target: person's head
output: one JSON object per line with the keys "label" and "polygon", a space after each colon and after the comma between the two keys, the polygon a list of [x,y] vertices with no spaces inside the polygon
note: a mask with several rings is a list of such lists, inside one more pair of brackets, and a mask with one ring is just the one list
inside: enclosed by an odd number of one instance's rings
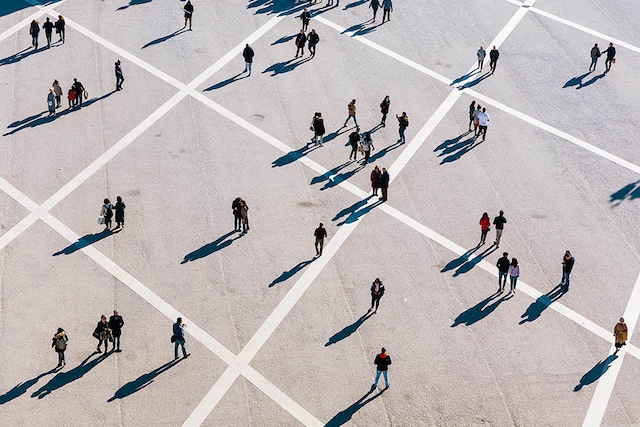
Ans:
{"label": "person's head", "polygon": [[511,266],[515,266],[514,267],[518,265],[518,260],[516,258],[512,258],[511,262]]}
{"label": "person's head", "polygon": [[503,210],[500,210],[499,213],[500,216],[503,216],[504,213]]}
{"label": "person's head", "polygon": [[319,227],[322,228],[323,227],[323,223],[319,223]]}
{"label": "person's head", "polygon": [[106,317],[105,315],[101,315],[101,320],[103,323],[106,322]]}
{"label": "person's head", "polygon": [[49,89],[50,93],[53,93],[53,89],[49,88],[51,89]]}
{"label": "person's head", "polygon": [[181,324],[182,324],[182,318],[180,317],[178,317],[176,323]]}
{"label": "person's head", "polygon": [[57,332],[58,334],[62,332],[64,332],[63,328],[59,327],[58,326]]}
{"label": "person's head", "polygon": [[482,111],[484,114],[486,112],[486,108],[483,108]]}
{"label": "person's head", "polygon": [[507,252],[503,252],[503,257],[508,258],[508,254],[509,255]]}
{"label": "person's head", "polygon": [[377,164],[374,168],[375,170],[380,171],[379,167]]}
{"label": "person's head", "polygon": [[304,30],[301,29],[299,33],[300,34],[304,34]]}
{"label": "person's head", "polygon": [[322,115],[321,112],[318,112],[317,114],[317,118],[320,119],[322,119]]}
{"label": "person's head", "polygon": [[118,314],[118,311],[117,310],[113,310],[114,317],[115,316],[119,315]]}
{"label": "person's head", "polygon": [[120,65],[121,63],[122,62],[118,59],[115,63],[116,65]]}
{"label": "person's head", "polygon": [[364,138],[367,140],[371,140],[370,132],[365,132],[364,134]]}
{"label": "person's head", "polygon": [[480,104],[478,104],[477,107],[478,110],[482,110],[480,109],[482,108]]}
{"label": "person's head", "polygon": [[111,202],[110,201],[108,198],[105,198],[103,202],[105,203],[103,204],[107,204]]}
{"label": "person's head", "polygon": [[619,320],[620,323],[624,323],[624,318],[621,317]]}
{"label": "person's head", "polygon": [[384,173],[387,172],[386,168],[382,168],[382,172]]}
{"label": "person's head", "polygon": [[482,44],[480,47],[481,51],[483,48]]}
{"label": "person's head", "polygon": [[406,112],[402,112],[402,116],[404,117],[408,114]]}
{"label": "person's head", "polygon": [[60,20],[64,20],[63,16],[62,15],[58,15],[58,19]]}
{"label": "person's head", "polygon": [[482,218],[488,218],[488,213],[486,212],[484,212],[482,216]]}
{"label": "person's head", "polygon": [[246,47],[249,48],[249,44],[247,42]]}
{"label": "person's head", "polygon": [[381,353],[384,354],[386,353],[386,349],[384,348],[385,347],[381,348]]}
{"label": "person's head", "polygon": [[568,259],[569,257],[570,259],[572,255],[571,254],[569,250],[568,249],[565,253],[564,257]]}
{"label": "person's head", "polygon": [[385,101],[389,101],[390,99],[389,95],[386,95],[384,99]]}
{"label": "person's head", "polygon": [[493,49],[496,50],[496,46],[494,44]]}
{"label": "person's head", "polygon": [[352,102],[354,105],[356,103],[356,99],[352,99],[351,103]]}
{"label": "person's head", "polygon": [[122,202],[122,200],[121,196],[117,196],[117,202]]}
{"label": "person's head", "polygon": [[50,20],[49,16],[48,18],[47,16],[46,21],[49,22]]}
{"label": "person's head", "polygon": [[309,10],[306,8],[305,7],[303,11],[306,12]]}
{"label": "person's head", "polygon": [[72,79],[75,81],[73,82],[77,82],[77,78]]}
{"label": "person's head", "polygon": [[471,104],[471,106],[475,106],[476,102],[474,99]]}
{"label": "person's head", "polygon": [[596,43],[595,42],[594,47],[598,47],[598,43]]}
{"label": "person's head", "polygon": [[53,85],[58,85],[59,84],[58,80],[54,80]]}
{"label": "person's head", "polygon": [[611,43],[610,41],[609,46],[612,47],[613,45],[612,41]]}
{"label": "person's head", "polygon": [[315,34],[315,29],[312,29],[311,32],[313,34]]}

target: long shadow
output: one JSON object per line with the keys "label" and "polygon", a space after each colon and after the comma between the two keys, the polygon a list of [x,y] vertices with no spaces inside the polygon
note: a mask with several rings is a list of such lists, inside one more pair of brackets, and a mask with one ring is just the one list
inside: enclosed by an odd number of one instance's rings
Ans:
{"label": "long shadow", "polygon": [[166,41],[184,32],[189,31],[189,30],[185,28],[180,28],[182,29],[177,30],[170,34],[161,37],[151,41],[140,48],[144,49],[150,46],[158,44]]}
{"label": "long shadow", "polygon": [[563,86],[563,88],[567,88],[575,86],[579,86],[578,87],[582,85],[582,80],[592,72],[588,72],[582,75],[573,77],[566,82]]}
{"label": "long shadow", "polygon": [[134,380],[125,384],[116,391],[112,397],[107,400],[107,402],[111,402],[117,399],[122,399],[131,395],[146,387],[152,383],[157,376],[168,370],[176,365],[185,359],[181,358],[179,359],[173,360],[163,365],[148,373],[143,374]]}
{"label": "long shadow", "polygon": [[468,250],[463,254],[457,258],[448,262],[443,268],[440,272],[443,273],[455,269],[459,267],[468,260],[471,255],[478,250],[481,246],[479,243],[478,245]]}
{"label": "long shadow", "polygon": [[471,81],[467,82],[462,85],[458,86],[458,90],[462,90],[466,88],[472,87],[478,84],[489,77],[493,74],[489,71],[486,72],[486,73],[479,77]]}
{"label": "long shadow", "polygon": [[354,333],[364,322],[372,316],[372,312],[367,312],[353,323],[343,328],[342,330],[331,336],[325,346],[329,346],[338,342],[348,337]]}
{"label": "long shadow", "polygon": [[370,0],[359,0],[345,5],[343,9],[343,10],[347,10],[347,9],[356,7],[364,4],[368,2]]}
{"label": "long shadow", "polygon": [[274,64],[265,69],[262,73],[272,73],[270,76],[272,77],[292,71],[299,66],[309,61],[312,58],[309,56],[304,57],[296,58]]}
{"label": "long shadow", "polygon": [[24,394],[27,390],[38,382],[41,378],[45,376],[56,372],[57,368],[52,369],[37,376],[32,379],[20,383],[15,386],[10,390],[4,394],[0,395],[0,405],[7,403],[16,398]]}
{"label": "long shadow", "polygon": [[267,287],[272,287],[279,283],[283,282],[289,279],[315,260],[313,257],[312,259],[300,262],[295,266],[287,271],[283,271],[281,275],[272,281]]}
{"label": "long shadow", "polygon": [[[460,159],[464,155],[471,151],[473,149],[480,145],[482,141],[478,139],[477,140],[470,136],[469,138],[450,148],[457,150],[453,153],[442,159],[440,165],[453,162]],[[444,155],[444,152],[440,155],[439,156]]]}
{"label": "long shadow", "polygon": [[288,42],[292,40],[296,37],[298,33],[295,34],[286,36],[284,36],[275,41],[271,44],[272,46],[278,44],[280,44]]}
{"label": "long shadow", "polygon": [[335,167],[321,175],[317,176],[313,178],[312,179],[310,183],[311,185],[318,184],[325,181],[329,180],[332,176],[352,163],[351,161],[348,161],[344,163]]}
{"label": "long shadow", "polygon": [[345,29],[340,33],[342,34],[346,34],[352,32],[356,32],[366,27],[367,22],[370,22],[368,21],[364,21],[364,22],[356,24],[353,25]]}
{"label": "long shadow", "polygon": [[612,207],[618,206],[622,201],[627,200],[632,200],[640,198],[640,180],[633,183],[628,184],[619,190],[615,192],[610,195],[610,201],[613,205]]}
{"label": "long shadow", "polygon": [[501,298],[495,299],[501,293],[496,292],[478,303],[474,306],[464,311],[458,315],[451,327],[455,327],[463,323],[467,326],[470,326],[483,319],[493,312],[500,304],[508,298],[504,294]]}
{"label": "long shadow", "polygon": [[118,11],[126,9],[130,7],[130,6],[134,6],[147,3],[149,3],[153,0],[130,0],[130,3],[127,5],[122,6],[116,9]]}
{"label": "long shadow", "polygon": [[326,183],[319,189],[322,191],[332,188],[349,179],[354,175],[365,168],[365,164],[361,163],[355,168],[349,171],[338,174],[328,179]]}
{"label": "long shadow", "polygon": [[[309,6],[308,2],[295,4],[290,0],[253,0],[248,3],[247,9],[257,9],[254,14],[271,14],[288,15],[300,12],[305,8]],[[311,9],[310,12],[314,12]]]}
{"label": "long shadow", "polygon": [[34,49],[31,47],[26,48],[21,51],[9,56],[4,58],[0,60],[0,66],[12,64],[20,61],[34,54],[42,51],[46,49],[46,46],[43,46],[37,49]]}
{"label": "long shadow", "polygon": [[296,150],[292,151],[284,155],[277,159],[272,162],[272,167],[281,167],[290,164],[303,157],[307,154],[314,150],[320,147],[317,145],[306,145]]}
{"label": "long shadow", "polygon": [[381,204],[382,204],[382,201],[378,201],[368,206],[369,199],[373,196],[368,196],[367,198],[359,201],[348,207],[343,209],[339,212],[336,215],[331,221],[337,221],[338,219],[346,216],[346,219],[341,222],[335,224],[339,226],[346,224],[355,222],[362,216],[367,213],[372,209]]}
{"label": "long shadow", "polygon": [[231,236],[237,232],[233,231],[230,231],[212,242],[207,244],[184,256],[183,262],[182,260],[180,264],[184,264],[190,262],[203,258],[212,254],[231,245],[233,242],[241,237],[240,233],[234,239],[227,239]]}
{"label": "long shadow", "polygon": [[341,426],[350,421],[354,414],[367,404],[383,394],[386,390],[385,388],[376,394],[368,398],[366,398],[373,393],[374,389],[373,387],[359,399],[351,405],[342,411],[338,413],[330,420],[325,425],[325,427],[334,427]]}
{"label": "long shadow", "polygon": [[350,130],[355,129],[355,125],[353,128],[342,127],[335,131],[325,135],[323,139],[323,143],[326,143],[331,141],[337,137],[338,136]]}
{"label": "long shadow", "polygon": [[602,73],[593,77],[589,80],[576,87],[576,90],[578,90],[588,86],[594,83],[598,80],[605,77],[606,75],[606,73]]}
{"label": "long shadow", "polygon": [[527,322],[532,322],[536,320],[541,316],[542,312],[548,308],[552,303],[560,299],[565,293],[561,285],[556,285],[552,290],[536,299],[526,310],[521,316],[522,320],[518,323],[521,325]]}
{"label": "long shadow", "polygon": [[381,23],[379,24],[366,26],[354,32],[351,36],[352,37],[365,35],[376,31],[379,26],[384,25]]}
{"label": "long shadow", "polygon": [[398,142],[386,147],[381,150],[377,151],[374,155],[369,158],[369,162],[372,163],[383,157],[389,152],[394,150],[400,147],[404,143]]}
{"label": "long shadow", "polygon": [[466,80],[470,77],[480,72],[479,68],[474,70],[468,73],[453,80],[450,84],[450,86],[454,86],[459,83]]}
{"label": "long shadow", "polygon": [[218,89],[223,87],[234,82],[248,77],[248,74],[242,77],[239,77],[245,72],[241,72],[225,80],[215,84],[209,87],[204,89],[203,91],[210,91]]}
{"label": "long shadow", "polygon": [[32,393],[30,397],[41,399],[45,397],[54,391],[74,381],[78,380],[110,355],[109,353],[104,354],[90,361],[88,360],[97,353],[95,352],[90,355],[78,366],[67,372],[60,372],[39,389]]}
{"label": "long shadow", "polygon": [[486,257],[492,253],[498,248],[495,245],[491,245],[481,253],[475,256],[471,259],[469,259],[457,269],[453,275],[454,278],[469,271],[474,267],[481,261]]}
{"label": "long shadow", "polygon": [[605,360],[599,362],[589,371],[581,378],[579,384],[574,387],[574,392],[580,391],[585,385],[588,385],[593,383],[603,376],[605,372],[609,369],[611,363],[619,357],[613,354],[608,356]]}
{"label": "long shadow", "polygon": [[99,233],[92,234],[88,234],[84,236],[79,238],[78,241],[73,243],[67,247],[53,254],[52,256],[64,255],[68,255],[72,254],[81,249],[85,247],[93,244],[103,239],[108,237],[114,233],[110,229],[105,229]]}

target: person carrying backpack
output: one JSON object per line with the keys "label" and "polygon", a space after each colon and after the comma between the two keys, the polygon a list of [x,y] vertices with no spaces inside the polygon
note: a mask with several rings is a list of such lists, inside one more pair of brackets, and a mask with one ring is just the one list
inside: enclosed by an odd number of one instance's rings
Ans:
{"label": "person carrying backpack", "polygon": [[406,113],[407,112],[403,112],[401,116],[396,115],[397,120],[398,118],[399,126],[399,134],[400,138],[397,142],[403,144],[406,142],[405,137],[405,131],[406,129],[409,125],[409,119]]}
{"label": "person carrying backpack", "polygon": [[52,346],[58,354],[58,364],[56,368],[59,368],[65,365],[65,358],[64,353],[66,349],[67,345],[68,337],[66,333],[63,329],[59,327],[56,334],[52,337]]}
{"label": "person carrying backpack", "polygon": [[104,203],[101,209],[100,216],[103,218],[102,223],[105,225],[106,229],[111,229],[113,215],[113,211],[114,207],[108,198],[104,198]]}

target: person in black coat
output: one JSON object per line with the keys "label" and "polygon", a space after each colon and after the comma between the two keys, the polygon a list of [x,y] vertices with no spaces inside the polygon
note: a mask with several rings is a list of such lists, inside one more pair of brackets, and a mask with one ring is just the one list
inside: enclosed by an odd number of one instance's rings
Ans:
{"label": "person in black coat", "polygon": [[615,61],[616,50],[612,43],[609,43],[609,47],[600,54],[607,54],[606,58],[605,63],[606,68],[605,73],[608,73],[610,70],[612,62],[616,62]]}
{"label": "person in black coat", "polygon": [[58,42],[62,42],[63,45],[65,41],[65,31],[66,23],[62,15],[58,15],[58,19],[55,24],[56,32],[57,33],[59,34],[59,38]]}
{"label": "person in black coat", "polygon": [[40,29],[39,23],[38,21],[34,19],[31,23],[29,33],[32,37],[32,45],[37,51],[38,47],[38,40]]}
{"label": "person in black coat", "polygon": [[126,207],[125,203],[123,202],[121,197],[117,195],[117,202],[115,205],[115,219],[117,226],[116,228],[123,228],[124,226],[125,216],[125,212],[124,211]]}
{"label": "person in black coat", "polygon": [[192,5],[190,0],[184,5],[186,6],[183,7],[185,22],[183,29],[186,28],[188,22],[189,26],[189,30],[191,30],[192,22],[192,17],[194,9],[193,5]]}
{"label": "person in black coat", "polygon": [[123,318],[119,315],[117,310],[114,310],[112,315],[109,320],[108,325],[112,332],[113,338],[113,349],[116,352],[121,352],[120,345],[121,330],[124,324]]}
{"label": "person in black coat", "polygon": [[115,66],[116,86],[116,91],[118,91],[122,90],[122,83],[123,83],[125,79],[124,79],[122,70],[121,66],[121,62],[122,61],[118,60],[115,62]]}
{"label": "person in black coat", "polygon": [[76,97],[74,101],[74,106],[78,105],[80,109],[81,108],[85,89],[82,84],[83,83],[79,82],[76,78],[74,78],[74,82],[72,86],[73,86],[75,93]]}
{"label": "person in black coat", "polygon": [[489,54],[490,58],[490,68],[491,74],[493,74],[495,70],[498,58],[499,58],[499,52],[496,47],[497,46],[493,46],[493,48],[490,52]]}
{"label": "person in black coat", "polygon": [[315,55],[316,51],[316,45],[318,44],[319,40],[319,36],[316,32],[314,28],[312,30],[308,37],[308,48],[310,52],[312,59]]}
{"label": "person in black coat", "polygon": [[379,179],[379,186],[382,192],[382,197],[379,199],[383,202],[387,201],[387,192],[389,184],[390,178],[388,173],[386,169],[382,167],[382,172]]}
{"label": "person in black coat", "polygon": [[242,211],[241,213],[242,207],[242,199],[238,196],[232,203],[232,210],[234,217],[234,231],[241,231],[242,223]]}
{"label": "person in black coat", "polygon": [[349,158],[350,161],[353,156],[353,160],[357,162],[357,152],[361,138],[360,132],[360,128],[358,125],[355,130],[349,135],[349,142],[351,146],[351,152]]}
{"label": "person in black coat", "polygon": [[300,18],[302,22],[302,31],[306,31],[308,28],[309,23],[311,18],[311,15],[307,8],[305,8],[302,13],[301,12]]}
{"label": "person in black coat", "polygon": [[55,25],[51,22],[49,17],[47,17],[45,22],[42,27],[45,31],[45,32],[48,48],[50,48],[51,44],[51,40],[54,26]]}
{"label": "person in black coat", "polygon": [[367,311],[371,312],[374,308],[375,303],[375,309],[374,313],[378,312],[379,303],[380,299],[384,294],[385,290],[384,285],[377,277],[373,283],[372,282],[371,289],[371,308]]}
{"label": "person in black coat", "polygon": [[94,331],[93,335],[98,341],[97,352],[102,353],[100,348],[103,342],[105,346],[105,353],[107,353],[108,347],[109,338],[111,337],[111,330],[107,321],[106,316],[102,315],[100,320],[97,325]]}
{"label": "person in black coat", "polygon": [[383,100],[380,105],[382,116],[381,123],[379,124],[383,127],[387,126],[386,125],[386,118],[389,112],[390,104],[390,98],[387,94]]}
{"label": "person in black coat", "polygon": [[248,72],[249,77],[251,74],[252,65],[254,54],[254,50],[247,43],[243,51],[243,57],[245,61],[245,67],[244,72]]}
{"label": "person in black coat", "polygon": [[295,58],[298,58],[298,56],[304,56],[304,47],[307,41],[307,37],[305,34],[304,30],[300,30],[299,34],[296,36],[295,43],[297,47],[296,55]]}
{"label": "person in black coat", "polygon": [[324,120],[320,112],[316,112],[312,120],[311,129],[314,133],[314,137],[312,138],[312,142],[321,146],[323,146],[323,137],[326,131],[325,129]]}

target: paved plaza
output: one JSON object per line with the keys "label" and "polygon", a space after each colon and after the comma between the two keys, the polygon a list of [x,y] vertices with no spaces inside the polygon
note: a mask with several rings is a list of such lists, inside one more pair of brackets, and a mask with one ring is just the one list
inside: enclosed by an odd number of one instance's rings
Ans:
{"label": "paved plaza", "polygon": [[[640,101],[640,2],[591,0],[395,0],[390,22],[382,23],[382,9],[373,23],[369,0],[343,0],[297,3],[292,0],[194,0],[193,29],[185,28],[181,0],[3,0],[0,5],[0,386],[0,426],[586,426],[640,426],[640,348],[633,332],[640,313],[640,157],[637,148]],[[116,308],[123,317],[122,352],[96,353],[93,331],[102,314],[109,316]],[[357,99],[357,118],[363,132],[371,130],[374,147],[369,165],[348,160],[353,122],[342,128],[350,100]],[[294,58],[301,11],[307,6],[320,39],[315,57]],[[37,51],[31,47],[30,22],[66,18],[66,41],[48,47],[42,30]],[[519,260],[521,273],[515,294],[498,293],[496,262],[505,251]],[[110,232],[96,222],[104,197],[126,202],[126,227]],[[486,108],[490,118],[486,140],[474,139],[467,112],[473,100]],[[479,219],[486,211],[492,220],[503,209],[508,222],[498,248],[493,228],[481,246]],[[391,180],[386,203],[371,195],[370,174],[375,165],[388,170]],[[372,361],[383,346],[390,354],[389,388],[372,388],[376,368]],[[232,201],[238,196],[248,202],[250,229],[245,235],[233,231]],[[189,358],[174,359],[171,326],[180,315],[184,320]],[[69,335],[65,367],[56,370],[57,356],[49,344],[59,326]],[[605,73],[605,56],[588,72],[594,42],[604,51],[611,41],[617,47],[616,63]],[[476,69],[478,46],[501,52],[495,73]],[[82,108],[67,109],[66,93],[76,77],[88,92]],[[309,146],[313,113],[322,112],[327,132],[323,146]],[[627,320],[630,341],[615,356],[613,329],[621,316]],[[47,115],[47,93],[56,78],[65,93],[55,116]],[[568,293],[558,289],[566,249],[576,258]],[[370,313],[370,285],[378,277],[387,287],[377,313]],[[328,231],[322,256],[316,257],[313,232],[321,221]],[[398,143],[397,113],[410,116],[406,144]],[[255,52],[252,74],[244,73],[243,50],[249,43]],[[380,103],[387,94],[392,101],[386,127],[380,127]],[[114,62],[122,61],[123,91],[115,91]]]}

